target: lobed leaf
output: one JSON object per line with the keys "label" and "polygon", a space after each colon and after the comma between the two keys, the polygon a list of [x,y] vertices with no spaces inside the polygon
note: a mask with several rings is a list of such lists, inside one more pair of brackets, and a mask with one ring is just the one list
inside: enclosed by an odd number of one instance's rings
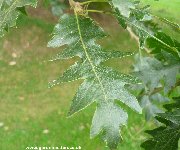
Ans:
{"label": "lobed leaf", "polygon": [[[166,102],[170,101],[169,100],[165,95],[174,87],[175,87],[176,81],[176,77],[179,73],[180,71],[180,67],[179,62],[175,61],[170,61],[165,63],[156,59],[157,58],[146,57],[142,57],[136,56],[136,62],[137,62],[134,66],[134,75],[135,75],[140,79],[141,79],[143,84],[141,85],[140,90],[143,91],[143,95],[139,97],[140,103],[145,112],[146,120],[150,120],[152,116],[153,117],[158,113],[163,112],[162,110],[158,108],[154,102],[158,103],[159,104]],[[164,93],[157,90],[162,88],[162,92],[164,89]],[[136,88],[137,90],[137,85]]]}
{"label": "lobed leaf", "polygon": [[16,20],[18,17],[20,13],[20,12],[25,13],[25,11],[24,6],[29,5],[30,5],[34,7],[36,7],[37,3],[37,0],[1,0],[0,3],[0,37],[3,36],[4,32],[4,30],[9,30],[7,29],[16,25]]}
{"label": "lobed leaf", "polygon": [[178,142],[180,138],[180,109],[176,106],[174,104],[174,109],[165,113],[161,113],[157,115],[156,119],[166,125],[164,126],[162,126],[155,129],[153,130],[147,131],[145,132],[149,134],[153,137],[148,140],[144,142],[141,146],[146,150],[177,150],[178,148]]}
{"label": "lobed leaf", "polygon": [[151,92],[156,88],[157,88],[163,79],[164,83],[164,92],[166,93],[174,86],[176,82],[176,77],[178,73],[179,75],[180,69],[180,65],[178,61],[176,64],[163,65],[165,64],[155,58],[147,57],[141,57],[141,60],[138,62],[139,57],[136,58],[137,64],[134,65],[135,74],[142,80],[145,86],[149,87],[150,92]]}
{"label": "lobed leaf", "polygon": [[135,8],[135,5],[129,0],[112,0],[112,3],[116,9],[117,7],[118,9],[119,10],[121,15],[127,17],[129,17],[131,12],[132,11],[130,10]]}
{"label": "lobed leaf", "polygon": [[[155,117],[157,113],[163,113],[164,111],[159,108],[154,104],[153,103],[154,100],[158,100],[153,98],[153,97],[146,95],[142,97],[141,100],[141,104],[140,102],[141,106],[145,112],[145,118],[148,122],[152,117]],[[166,101],[168,100],[165,100],[162,102]]]}
{"label": "lobed leaf", "polygon": [[[139,39],[139,45],[141,49],[145,47],[144,46],[146,42],[147,39],[152,39],[156,44],[161,45],[161,49],[160,49],[157,47],[156,51],[157,53],[161,53],[161,50],[163,47],[163,50],[173,54],[175,56],[179,58],[180,56],[179,44],[176,40],[175,44],[170,41],[175,41],[171,39],[171,38],[163,33],[159,33],[154,29],[156,28],[149,27],[148,24],[151,24],[153,16],[148,12],[149,7],[148,5],[144,7],[140,7],[139,3],[135,3],[128,1],[120,0],[112,0],[112,2],[110,2],[111,5],[114,10],[114,14],[121,26],[126,29],[127,26],[130,26],[137,35],[138,35]],[[177,25],[173,24],[173,25],[177,27]]]}
{"label": "lobed leaf", "polygon": [[100,39],[106,36],[103,30],[91,19],[80,16],[75,12],[75,16],[73,15],[63,15],[58,23],[55,27],[52,40],[48,44],[49,47],[59,47],[65,45],[67,46],[62,53],[56,55],[52,60],[67,59],[72,57],[77,56],[81,58],[81,60],[77,62],[64,72],[64,74],[56,80],[49,84],[52,86],[64,82],[70,82],[79,79],[83,79],[84,81],[80,86],[73,100],[69,111],[68,116],[70,116],[80,111],[88,106],[94,102],[98,103],[97,104],[97,108],[93,120],[91,128],[91,137],[97,136],[100,132],[104,132],[104,139],[107,143],[110,148],[116,148],[121,138],[119,128],[126,124],[127,118],[127,113],[121,108],[115,104],[115,100],[119,100],[134,110],[140,113],[142,111],[135,97],[127,91],[127,90],[124,86],[127,84],[132,84],[139,83],[138,79],[132,76],[119,73],[111,68],[104,66],[100,63],[109,59],[118,57],[120,58],[132,55],[131,53],[126,53],[118,51],[108,51],[103,49],[100,45],[96,44],[96,40]]}

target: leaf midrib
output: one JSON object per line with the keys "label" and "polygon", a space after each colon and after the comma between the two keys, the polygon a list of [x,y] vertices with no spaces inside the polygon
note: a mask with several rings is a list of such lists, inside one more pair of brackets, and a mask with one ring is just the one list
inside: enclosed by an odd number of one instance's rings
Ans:
{"label": "leaf midrib", "polygon": [[159,42],[170,49],[174,52],[176,53],[180,56],[179,52],[178,51],[175,47],[172,47],[167,44],[155,36],[151,34],[142,28],[138,26],[133,23],[132,23],[128,20],[127,20],[129,23],[130,24],[141,30],[147,34],[151,37],[155,39],[155,40]]}
{"label": "leaf midrib", "polygon": [[98,81],[103,92],[105,101],[107,101],[107,96],[103,85],[100,79],[100,77],[99,77],[94,65],[93,64],[90,57],[89,57],[86,46],[83,40],[81,31],[79,23],[78,15],[76,11],[74,10],[76,18],[76,20],[78,31],[80,38],[81,43],[86,56],[91,66],[96,78],[97,78]]}
{"label": "leaf midrib", "polygon": [[128,23],[136,28],[139,28],[137,29],[141,30],[147,34],[154,39],[162,44],[170,49],[174,52],[178,54],[179,58],[180,56],[180,54],[177,48],[173,47],[172,47],[161,40],[148,32],[142,28],[138,26],[134,23],[133,23],[127,18],[121,17],[123,16],[118,15],[121,19],[125,19]]}

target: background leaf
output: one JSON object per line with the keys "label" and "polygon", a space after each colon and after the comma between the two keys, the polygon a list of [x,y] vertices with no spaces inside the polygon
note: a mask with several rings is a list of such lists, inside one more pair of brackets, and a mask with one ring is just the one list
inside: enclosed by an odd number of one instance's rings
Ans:
{"label": "background leaf", "polygon": [[27,5],[32,5],[30,6],[36,7],[37,3],[37,1],[35,0],[3,0],[1,1],[0,2],[0,37],[3,36],[4,32],[4,30],[8,31],[8,28],[11,27],[15,26],[16,24],[16,20],[18,17],[20,12],[23,12],[24,14],[24,9],[20,9]]}
{"label": "background leaf", "polygon": [[171,112],[162,113],[158,114],[156,118],[159,121],[165,124],[165,125],[150,131],[145,131],[153,137],[143,143],[141,146],[147,150],[177,150],[178,148],[178,143],[180,136],[180,111],[178,107],[176,106],[174,106],[174,110],[169,111]]}

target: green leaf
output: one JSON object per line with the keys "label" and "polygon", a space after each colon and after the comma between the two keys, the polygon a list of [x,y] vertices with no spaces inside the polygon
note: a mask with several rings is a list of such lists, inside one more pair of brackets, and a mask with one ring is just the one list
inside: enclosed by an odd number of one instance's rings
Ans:
{"label": "green leaf", "polygon": [[17,8],[17,10],[19,10],[22,14],[27,15],[27,13],[25,7],[26,6]]}
{"label": "green leaf", "polygon": [[173,127],[175,128],[170,127],[164,128],[158,128],[150,132],[150,130],[148,133],[153,136],[153,139],[151,139],[145,142],[141,145],[145,150],[178,150],[178,141],[180,137],[180,128],[179,126],[177,127]]}
{"label": "green leaf", "polygon": [[153,137],[143,143],[142,144],[141,146],[146,150],[178,150],[178,143],[180,136],[180,109],[175,106],[174,104],[174,108],[172,111],[164,113],[158,114],[156,118],[159,122],[161,122],[165,124],[165,126],[162,126],[153,130],[147,131],[145,131]]}
{"label": "green leaf", "polygon": [[[163,41],[161,42],[160,42],[157,40],[151,37],[147,40],[147,42],[150,48],[152,48],[152,53],[158,53],[162,51],[166,51],[170,53],[172,52],[172,48],[173,50],[173,54],[175,54],[177,50],[178,53],[180,53],[180,43],[178,41],[174,40],[169,36],[165,34],[162,32],[157,32],[155,35],[155,37],[159,39],[161,41]],[[166,45],[161,43],[163,42],[164,43],[168,44]]]}
{"label": "green leaf", "polygon": [[161,82],[159,81],[163,80],[164,82],[164,92],[166,93],[175,85],[176,81],[176,76],[180,71],[180,66],[179,62],[175,64],[167,65],[165,65],[160,61],[155,58],[147,57],[141,57],[141,59],[138,63],[139,58],[140,57],[136,57],[136,60],[137,64],[134,65],[135,74],[141,79],[146,87],[149,87],[150,92],[151,92],[160,85],[161,85]]}
{"label": "green leaf", "polygon": [[50,2],[51,6],[51,10],[53,14],[53,15],[58,16],[59,16],[63,15],[64,11],[67,7],[65,3],[58,0],[51,0]]}
{"label": "green leaf", "polygon": [[175,108],[180,108],[180,97],[173,97],[173,100],[176,102],[173,103],[164,105],[164,108],[166,108],[166,110],[171,111]]}
{"label": "green leaf", "polygon": [[107,103],[97,106],[97,108],[95,114],[93,118],[91,130],[91,137],[93,137],[95,136],[102,131],[104,132],[104,139],[107,143],[107,146],[111,148],[112,149],[116,149],[118,144],[119,143],[121,139],[119,135],[120,134],[119,129],[121,126],[126,124],[128,116],[127,113],[122,110],[122,109],[115,105],[110,103],[106,104]]}
{"label": "green leaf", "polygon": [[173,29],[178,32],[180,32],[180,28],[179,24],[172,22],[169,20],[165,18],[155,16],[155,18],[157,18],[168,25]]}
{"label": "green leaf", "polygon": [[[164,50],[168,52],[168,53],[172,53],[175,56],[179,58],[180,56],[179,45],[178,43],[178,48],[176,42],[175,45],[172,43],[171,42],[172,41],[171,38],[166,39],[167,35],[163,34],[159,35],[154,29],[154,28],[148,26],[149,22],[151,25],[152,21],[152,17],[150,13],[148,12],[149,6],[141,7],[137,4],[135,5],[134,6],[132,2],[129,3],[132,3],[128,6],[129,1],[125,1],[121,2],[124,4],[120,5],[121,1],[115,0],[111,2],[110,2],[110,3],[114,10],[114,14],[120,24],[123,28],[126,28],[126,25],[131,27],[136,34],[138,35],[139,39],[139,45],[141,49],[144,48],[146,41],[149,38],[153,39],[153,40],[164,48]],[[161,49],[157,49],[157,51],[155,52],[161,53]],[[134,7],[130,6],[133,5]],[[118,8],[119,12],[117,10]],[[170,43],[169,41],[167,40],[170,40]]]}
{"label": "green leaf", "polygon": [[129,17],[131,12],[132,11],[130,10],[135,8],[135,5],[129,0],[112,0],[112,2],[114,6],[114,7],[119,9],[121,15],[127,17]]}
{"label": "green leaf", "polygon": [[[180,66],[179,62],[175,61],[176,62],[167,62],[165,63],[160,61],[155,58],[147,57],[142,57],[136,56],[136,62],[137,62],[134,66],[134,75],[135,75],[140,79],[141,79],[143,84],[141,85],[137,85],[135,91],[140,86],[139,90],[143,92],[142,96],[140,93],[139,99],[141,102],[141,106],[145,112],[145,114],[146,120],[150,120],[153,117],[158,113],[163,112],[161,109],[159,109],[157,104],[161,104],[170,100],[165,96],[164,95],[168,93],[175,86],[176,82],[176,76],[179,74],[180,70]],[[161,90],[163,91],[164,88],[164,94]]]}
{"label": "green leaf", "polygon": [[19,13],[23,11],[24,14],[24,10],[22,8],[27,5],[30,5],[34,7],[36,6],[37,2],[36,0],[10,0],[12,1],[6,0],[1,0],[0,3],[0,37],[4,35],[4,30],[8,30],[9,27],[12,27],[16,25],[16,19],[18,18],[19,14]]}
{"label": "green leaf", "polygon": [[172,112],[168,112],[160,114],[158,114],[158,116],[172,122],[174,124],[180,125],[180,109],[178,108]]}
{"label": "green leaf", "polygon": [[140,113],[142,111],[135,97],[127,91],[127,90],[124,86],[127,84],[132,84],[139,83],[138,79],[132,76],[119,73],[111,68],[104,66],[100,63],[109,59],[118,57],[120,58],[132,55],[131,53],[126,53],[118,51],[108,51],[103,49],[100,45],[96,44],[96,40],[100,39],[106,36],[104,32],[92,19],[79,16],[75,13],[75,15],[63,15],[58,23],[55,27],[52,40],[48,44],[49,47],[59,47],[65,45],[67,46],[62,53],[56,55],[52,60],[66,59],[71,58],[75,56],[80,56],[81,60],[77,62],[64,72],[64,74],[56,80],[49,84],[52,86],[65,82],[70,82],[79,79],[83,79],[84,81],[80,86],[72,102],[71,107],[69,111],[68,116],[70,116],[85,108],[94,102],[98,103],[97,104],[97,108],[93,120],[91,128],[91,137],[98,135],[102,131],[104,134],[104,139],[107,143],[110,148],[116,148],[121,138],[119,128],[125,124],[127,119],[127,113],[121,108],[115,104],[115,100],[118,100],[125,104],[134,110]]}
{"label": "green leaf", "polygon": [[160,113],[165,112],[163,111],[159,108],[152,102],[157,101],[159,100],[159,96],[161,100],[161,104],[163,102],[167,102],[168,100],[168,99],[163,97],[162,95],[158,93],[159,94],[156,94],[152,96],[150,96],[146,95],[141,98],[141,106],[145,112],[145,118],[148,122],[152,117],[155,117],[157,113]]}
{"label": "green leaf", "polygon": [[127,28],[127,24],[126,21],[120,13],[117,7],[115,10],[115,15],[117,19],[119,24],[125,29]]}

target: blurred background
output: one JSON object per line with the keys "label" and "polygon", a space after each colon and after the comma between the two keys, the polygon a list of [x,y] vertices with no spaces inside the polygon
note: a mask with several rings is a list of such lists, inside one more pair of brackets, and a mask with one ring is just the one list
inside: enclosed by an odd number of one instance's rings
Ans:
{"label": "blurred background", "polygon": [[[94,104],[86,109],[70,118],[65,118],[73,97],[81,81],[67,83],[48,89],[48,82],[54,80],[59,76],[71,65],[78,59],[76,58],[63,61],[47,62],[50,58],[59,52],[61,48],[54,49],[45,47],[52,36],[51,32],[58,19],[59,13],[63,13],[61,8],[66,9],[66,5],[57,6],[55,0],[46,0],[44,1],[39,1],[37,8],[27,7],[28,16],[24,15],[20,16],[17,22],[17,27],[10,30],[4,37],[0,39],[0,150],[23,150],[28,146],[81,146],[83,150],[104,150],[108,149],[103,142],[100,137],[91,140],[89,136],[91,121],[96,105]],[[92,16],[104,29],[110,36],[98,42],[106,49],[126,51],[137,51],[137,42],[130,37],[129,33],[123,30],[114,19],[107,15],[92,14]],[[122,128],[123,143],[119,145],[119,150],[141,150],[140,145],[147,137],[143,130],[152,129],[155,125],[153,121],[145,122],[144,115],[140,115],[127,108],[129,115],[128,126]],[[158,1],[148,0],[142,0],[143,4],[150,4],[152,13],[158,16],[166,18],[180,24],[180,0],[162,0]],[[122,72],[126,73],[130,72],[134,61],[133,57],[122,59],[114,59],[105,63]],[[164,31],[172,36],[176,39],[180,39],[177,33],[163,23],[159,22]],[[107,6],[93,6],[99,8]]]}

